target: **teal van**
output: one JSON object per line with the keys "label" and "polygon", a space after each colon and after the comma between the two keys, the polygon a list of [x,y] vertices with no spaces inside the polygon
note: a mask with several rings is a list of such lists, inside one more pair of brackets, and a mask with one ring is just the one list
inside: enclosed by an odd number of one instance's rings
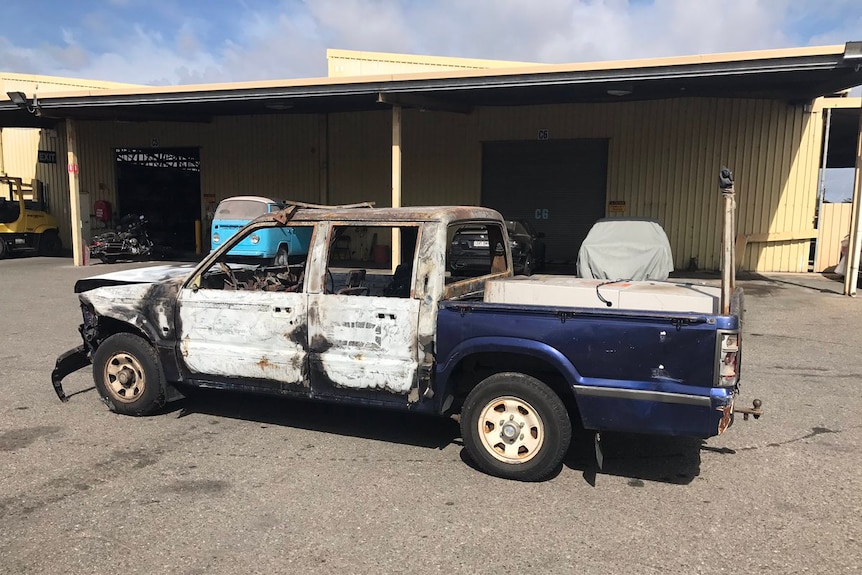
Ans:
{"label": "teal van", "polygon": [[[261,259],[271,260],[274,265],[287,265],[290,260],[300,259],[308,254],[312,231],[311,227],[294,228],[288,227],[263,229],[245,238],[227,253],[238,258]],[[236,196],[221,201],[216,209],[212,225],[211,250],[215,251],[249,222],[263,214],[279,211],[285,207],[282,203],[268,198],[256,196]]]}

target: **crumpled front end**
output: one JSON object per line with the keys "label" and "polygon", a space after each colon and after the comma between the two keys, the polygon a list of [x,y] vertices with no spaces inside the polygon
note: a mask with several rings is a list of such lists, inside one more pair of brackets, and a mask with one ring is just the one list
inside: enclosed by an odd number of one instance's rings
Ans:
{"label": "crumpled front end", "polygon": [[62,354],[57,359],[54,370],[52,372],[52,385],[59,399],[64,402],[69,400],[62,387],[62,380],[68,375],[91,364],[91,358],[90,353],[85,345],[81,345]]}
{"label": "crumpled front end", "polygon": [[89,304],[81,302],[83,322],[78,329],[82,339],[82,344],[61,354],[57,359],[51,377],[53,387],[59,399],[64,402],[69,400],[62,387],[62,380],[70,374],[91,364],[96,334],[96,316]]}

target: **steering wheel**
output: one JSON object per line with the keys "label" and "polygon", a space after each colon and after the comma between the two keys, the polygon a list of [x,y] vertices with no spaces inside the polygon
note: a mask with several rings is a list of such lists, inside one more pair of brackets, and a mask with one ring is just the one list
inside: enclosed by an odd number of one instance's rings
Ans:
{"label": "steering wheel", "polygon": [[232,290],[237,290],[238,282],[236,277],[231,268],[227,264],[223,262],[219,262],[218,264],[222,271],[228,276],[229,280],[228,284]]}

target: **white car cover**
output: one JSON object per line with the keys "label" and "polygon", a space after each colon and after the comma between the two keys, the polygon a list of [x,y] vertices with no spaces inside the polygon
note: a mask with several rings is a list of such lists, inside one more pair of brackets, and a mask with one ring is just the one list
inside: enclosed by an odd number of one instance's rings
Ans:
{"label": "white car cover", "polygon": [[616,280],[665,280],[674,269],[671,249],[666,233],[657,221],[643,218],[606,218],[595,222],[580,248],[577,265],[578,277],[585,278]]}

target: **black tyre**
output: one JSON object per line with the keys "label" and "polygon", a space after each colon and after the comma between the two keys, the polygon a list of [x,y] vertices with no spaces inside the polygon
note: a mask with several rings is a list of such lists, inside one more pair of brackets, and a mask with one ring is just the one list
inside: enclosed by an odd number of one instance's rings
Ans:
{"label": "black tyre", "polygon": [[571,439],[571,424],[568,413],[561,399],[548,387],[536,378],[520,373],[500,373],[491,376],[479,383],[469,394],[462,408],[460,424],[465,447],[469,455],[479,468],[490,474],[509,479],[524,481],[540,481],[551,475],[559,466],[568,449]]}
{"label": "black tyre", "polygon": [[288,265],[288,250],[284,246],[280,246],[272,262],[274,266],[281,266],[283,267]]}
{"label": "black tyre", "polygon": [[158,357],[155,350],[147,341],[133,334],[121,333],[109,337],[99,346],[93,356],[93,372],[95,385],[104,402],[112,411],[128,415],[146,415],[162,407],[165,403],[165,389]]}
{"label": "black tyre", "polygon": [[0,239],[0,259],[1,259],[5,258],[8,254],[8,248],[5,239],[4,240],[1,236]]}
{"label": "black tyre", "polygon": [[59,256],[62,250],[62,245],[57,230],[49,230],[41,234],[39,241],[39,254],[45,256]]}

